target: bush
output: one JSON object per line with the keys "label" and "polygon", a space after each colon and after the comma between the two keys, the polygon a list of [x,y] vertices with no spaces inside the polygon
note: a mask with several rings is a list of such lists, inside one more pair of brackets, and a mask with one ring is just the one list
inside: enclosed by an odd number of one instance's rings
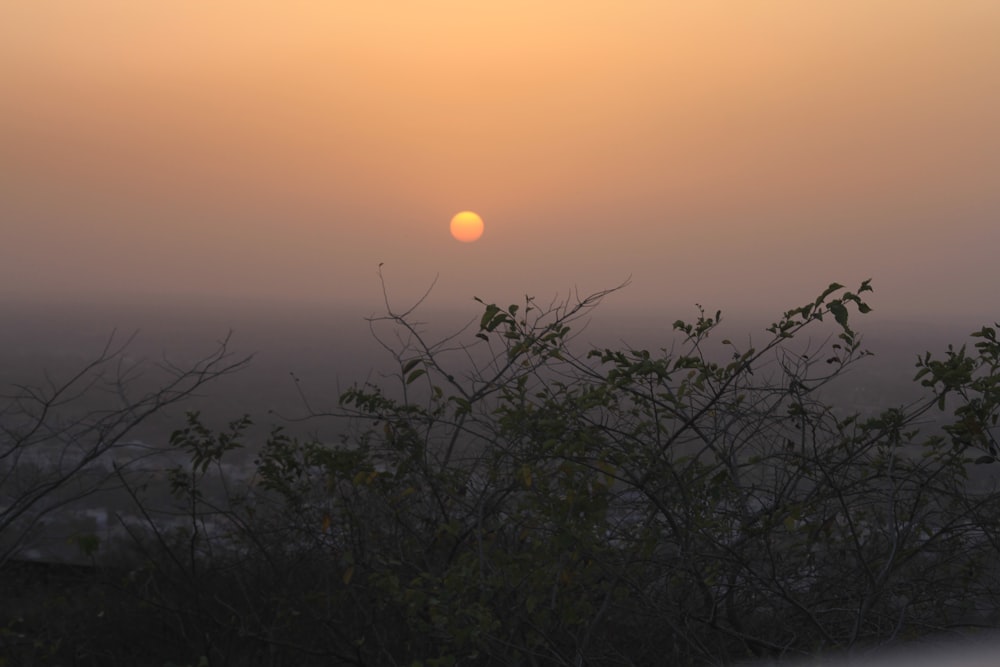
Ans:
{"label": "bush", "polygon": [[[353,435],[333,444],[293,438],[276,430],[259,452],[252,484],[221,503],[201,491],[213,468],[241,444],[246,420],[216,434],[194,414],[172,440],[191,457],[171,478],[187,517],[184,529],[169,535],[150,512],[151,539],[137,539],[146,565],[132,573],[128,589],[167,618],[193,664],[203,655],[209,664],[516,665],[705,664],[866,646],[997,624],[997,494],[969,486],[969,466],[994,462],[1000,352],[993,328],[983,327],[973,350],[949,348],[944,358],[920,357],[917,377],[927,397],[867,418],[826,403],[821,390],[866,356],[851,319],[868,311],[868,281],[852,292],[834,283],[812,302],[784,313],[757,347],[715,340],[720,312],[673,324],[679,337],[672,350],[600,349],[574,352],[572,327],[608,293],[541,307],[532,299],[505,308],[485,303],[473,337],[427,341],[407,310],[372,321],[393,331],[394,385],[354,385],[326,417],[350,420]],[[830,334],[821,345],[800,342],[806,329]],[[926,420],[932,410],[943,413],[936,426]]]}

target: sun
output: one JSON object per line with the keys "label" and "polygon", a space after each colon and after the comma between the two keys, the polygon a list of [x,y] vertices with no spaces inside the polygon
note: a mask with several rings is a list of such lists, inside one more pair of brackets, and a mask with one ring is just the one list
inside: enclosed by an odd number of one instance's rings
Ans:
{"label": "sun", "polygon": [[468,243],[476,241],[482,236],[484,229],[484,224],[482,218],[477,214],[471,211],[462,211],[454,216],[451,220],[450,225],[450,231],[453,237],[459,241]]}

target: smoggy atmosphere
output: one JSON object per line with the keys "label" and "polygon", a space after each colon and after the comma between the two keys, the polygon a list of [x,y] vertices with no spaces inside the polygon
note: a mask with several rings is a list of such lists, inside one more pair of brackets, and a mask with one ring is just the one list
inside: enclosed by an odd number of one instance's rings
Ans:
{"label": "smoggy atmosphere", "polygon": [[1000,0],[533,0],[283,0],[0,0],[0,664],[206,666],[808,665],[815,656],[856,665],[995,664],[1000,616],[1000,38]]}
{"label": "smoggy atmosphere", "polygon": [[[7,0],[0,12],[0,295],[16,299],[131,300],[232,298],[349,305],[368,312],[380,306],[379,262],[392,295],[407,302],[439,278],[430,300],[439,306],[470,307],[473,295],[504,302],[530,294],[547,298],[574,288],[586,293],[633,280],[614,303],[647,311],[699,302],[731,311],[777,311],[811,298],[833,280],[853,285],[870,276],[877,291],[871,301],[878,316],[929,321],[959,315],[976,324],[995,319],[1000,199],[1000,5],[990,0],[803,3],[554,2],[296,3],[141,3],[106,0],[78,3]],[[449,236],[448,220],[463,209],[482,215],[486,233],[473,244]]]}

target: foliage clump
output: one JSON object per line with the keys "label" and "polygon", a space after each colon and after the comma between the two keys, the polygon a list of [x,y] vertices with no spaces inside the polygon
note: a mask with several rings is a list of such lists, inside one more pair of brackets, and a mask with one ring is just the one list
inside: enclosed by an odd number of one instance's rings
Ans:
{"label": "foliage clump", "polygon": [[[259,452],[250,486],[231,490],[224,506],[200,492],[205,479],[242,440],[248,420],[216,435],[195,415],[172,439],[191,459],[171,480],[189,520],[177,534],[166,534],[149,514],[155,540],[136,538],[145,559],[123,585],[145,604],[168,612],[170,632],[187,640],[191,662],[257,664],[458,665],[709,664],[766,656],[785,657],[911,639],[947,630],[997,625],[998,494],[969,484],[968,467],[995,461],[995,431],[1000,405],[1000,347],[993,327],[980,330],[973,350],[949,348],[943,359],[921,355],[916,378],[927,392],[923,399],[866,416],[825,402],[823,389],[868,354],[853,327],[854,315],[868,312],[866,280],[853,292],[835,283],[808,304],[785,312],[758,345],[715,340],[721,312],[674,323],[677,339],[671,349],[574,349],[573,328],[607,293],[541,307],[532,299],[505,307],[486,303],[469,342],[457,335],[430,343],[407,311],[373,319],[373,328],[389,325],[396,373],[387,383],[354,385],[325,417],[350,420],[351,435],[336,443],[301,440],[276,431]],[[826,336],[821,343],[801,341],[813,329]]]}

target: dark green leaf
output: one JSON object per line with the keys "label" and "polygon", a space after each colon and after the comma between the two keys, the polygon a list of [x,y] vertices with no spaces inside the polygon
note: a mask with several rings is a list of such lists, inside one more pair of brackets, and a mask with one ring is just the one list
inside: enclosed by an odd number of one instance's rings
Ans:
{"label": "dark green leaf", "polygon": [[838,324],[840,324],[844,329],[848,329],[848,313],[847,309],[840,300],[835,300],[830,302],[829,307],[830,312],[833,314]]}

